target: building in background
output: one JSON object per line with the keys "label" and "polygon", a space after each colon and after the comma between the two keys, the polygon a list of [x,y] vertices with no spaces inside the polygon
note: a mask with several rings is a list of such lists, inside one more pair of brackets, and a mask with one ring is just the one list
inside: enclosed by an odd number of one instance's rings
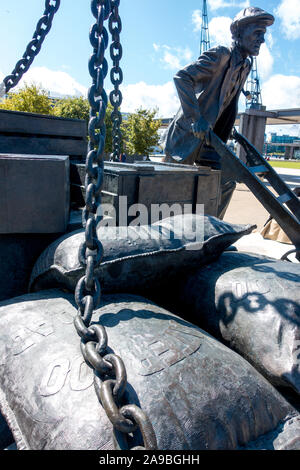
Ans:
{"label": "building in background", "polygon": [[271,133],[265,140],[265,144],[264,153],[268,155],[283,155],[287,158],[291,158],[296,159],[300,158],[300,142],[299,137],[295,136],[285,135],[277,135],[277,133]]}

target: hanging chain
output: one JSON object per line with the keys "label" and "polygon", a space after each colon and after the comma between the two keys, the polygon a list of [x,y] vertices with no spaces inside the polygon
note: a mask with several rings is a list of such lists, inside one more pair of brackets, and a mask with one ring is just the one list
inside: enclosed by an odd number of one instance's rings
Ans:
{"label": "hanging chain", "polygon": [[90,105],[89,138],[88,150],[86,162],[86,178],[85,182],[86,196],[86,204],[83,214],[83,225],[85,229],[85,240],[79,248],[79,263],[85,270],[85,275],[78,282],[75,292],[75,298],[78,308],[78,312],[74,322],[77,332],[81,338],[81,349],[84,359],[94,370],[94,384],[97,396],[114,428],[115,436],[119,432],[125,438],[139,429],[145,445],[141,449],[153,449],[157,447],[155,434],[151,423],[146,415],[138,406],[126,404],[124,394],[127,383],[127,376],[125,366],[121,358],[114,354],[107,354],[108,342],[106,330],[101,324],[91,324],[93,312],[99,306],[101,297],[101,288],[95,273],[96,268],[100,266],[103,255],[103,247],[97,236],[97,210],[101,202],[101,188],[103,180],[104,168],[103,156],[104,152],[106,128],[104,119],[107,106],[107,96],[104,89],[104,80],[108,71],[108,65],[104,55],[108,44],[108,34],[104,24],[111,12],[111,0],[92,0],[91,4],[92,14],[97,19],[90,32],[90,41],[93,47],[93,53],[89,62],[89,69],[92,80],[92,85],[89,90],[88,97]]}
{"label": "hanging chain", "polygon": [[38,53],[40,52],[42,44],[52,25],[53,18],[60,6],[60,0],[45,0],[45,10],[42,16],[38,22],[32,39],[29,43],[21,59],[17,63],[12,73],[5,78],[0,86],[0,97],[7,93],[11,88],[15,87],[22,78],[23,74],[27,72]]}
{"label": "hanging chain", "polygon": [[300,249],[298,248],[294,248],[285,253],[281,258],[282,262],[283,261],[293,262],[287,257],[290,255],[295,253],[296,260],[297,259],[300,263]]}
{"label": "hanging chain", "polygon": [[120,108],[122,101],[122,94],[119,87],[123,81],[123,74],[119,64],[122,57],[122,47],[120,41],[120,35],[122,28],[121,18],[120,18],[118,9],[119,9],[120,0],[111,0],[112,9],[109,19],[109,28],[112,38],[112,42],[110,48],[110,54],[113,65],[110,74],[111,81],[114,86],[114,90],[110,94],[110,102],[113,107],[113,111],[111,115],[112,125],[113,126],[112,133],[113,160],[118,162],[121,151],[121,131],[120,129],[122,121],[122,116],[120,112]]}

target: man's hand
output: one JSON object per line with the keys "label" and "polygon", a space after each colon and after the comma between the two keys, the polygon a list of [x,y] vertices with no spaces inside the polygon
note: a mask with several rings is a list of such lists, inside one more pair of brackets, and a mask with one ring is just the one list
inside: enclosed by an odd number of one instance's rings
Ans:
{"label": "man's hand", "polygon": [[211,128],[211,127],[207,121],[202,117],[200,117],[200,119],[191,125],[192,129],[194,135],[201,140],[205,140],[208,145],[209,143],[209,132]]}

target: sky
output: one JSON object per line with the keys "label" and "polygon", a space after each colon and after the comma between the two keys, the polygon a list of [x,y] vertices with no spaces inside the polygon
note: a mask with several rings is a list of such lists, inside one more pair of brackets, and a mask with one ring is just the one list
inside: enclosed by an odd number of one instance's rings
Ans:
{"label": "sky", "polygon": [[[179,102],[173,82],[173,77],[179,69],[197,59],[199,55],[200,41],[202,0],[121,0],[119,10],[122,21],[121,41],[123,48],[123,55],[120,65],[123,69],[124,79],[122,86],[123,102],[121,110],[125,112],[132,112],[141,106],[145,108],[157,108],[159,117],[172,117],[177,111]],[[90,8],[90,0],[61,0],[61,5],[53,21],[53,26],[43,44],[41,51],[20,83],[38,83],[54,97],[70,95],[86,95],[91,80],[88,70],[88,60],[93,50],[89,41],[89,30],[94,21]],[[275,15],[275,24],[269,28],[258,59],[258,70],[262,91],[262,100],[268,110],[300,107],[300,0],[256,0],[251,5],[262,8]],[[0,80],[10,73],[23,54],[28,43],[32,37],[37,22],[44,10],[45,0],[0,0]],[[230,23],[237,13],[250,4],[249,0],[207,0],[211,47],[218,45],[231,46]],[[267,128],[280,134],[287,133],[300,136],[299,126],[281,126]],[[105,88],[108,93],[112,88],[108,74],[105,84]],[[239,106],[241,112],[245,106],[245,99],[241,98]]]}

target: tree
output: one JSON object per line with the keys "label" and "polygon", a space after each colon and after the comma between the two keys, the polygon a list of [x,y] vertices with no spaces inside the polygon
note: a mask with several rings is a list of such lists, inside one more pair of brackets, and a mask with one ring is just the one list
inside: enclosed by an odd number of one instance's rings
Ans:
{"label": "tree", "polygon": [[35,84],[30,85],[26,84],[16,92],[9,93],[7,98],[3,100],[0,104],[0,109],[28,112],[42,114],[53,114],[51,103],[48,96],[47,92],[39,86]]}
{"label": "tree", "polygon": [[[53,114],[60,117],[78,119],[85,120],[88,125],[89,119],[90,106],[88,100],[81,97],[71,97],[69,98],[65,98],[58,101],[56,103],[53,110]],[[106,132],[105,153],[112,153],[112,127],[111,114],[113,110],[112,106],[108,101],[105,117]],[[97,129],[96,132],[100,132]]]}
{"label": "tree", "polygon": [[159,139],[158,129],[161,127],[161,121],[154,119],[157,113],[157,109],[149,110],[140,108],[134,113],[129,115],[128,119],[124,121],[122,127],[125,139],[125,145],[129,154],[139,154],[149,156],[153,148],[158,145]]}
{"label": "tree", "polygon": [[113,107],[110,102],[108,102],[106,112],[105,118],[106,132],[105,151],[105,152],[109,154],[113,152],[112,145],[112,125],[111,114],[113,111]]}
{"label": "tree", "polygon": [[70,97],[61,99],[56,102],[53,109],[53,115],[66,118],[86,120],[84,121],[88,122],[89,118],[89,104],[88,100],[82,97],[78,97],[74,96],[75,97]]}

